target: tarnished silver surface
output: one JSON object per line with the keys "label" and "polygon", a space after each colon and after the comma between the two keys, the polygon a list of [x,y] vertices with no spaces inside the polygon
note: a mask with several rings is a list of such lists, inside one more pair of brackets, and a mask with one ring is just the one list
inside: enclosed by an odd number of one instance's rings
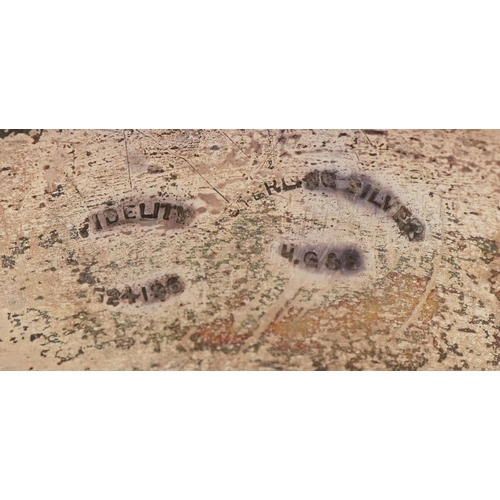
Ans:
{"label": "tarnished silver surface", "polygon": [[253,369],[402,370],[497,369],[500,358],[500,131],[311,130],[63,130],[21,131],[3,130],[0,139],[0,367],[4,369]]}

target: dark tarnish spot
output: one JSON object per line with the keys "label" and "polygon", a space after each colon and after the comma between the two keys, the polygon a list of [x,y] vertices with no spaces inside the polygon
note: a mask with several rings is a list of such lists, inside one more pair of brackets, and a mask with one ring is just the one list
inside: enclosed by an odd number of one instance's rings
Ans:
{"label": "dark tarnish spot", "polygon": [[135,344],[135,340],[133,338],[127,337],[119,337],[114,340],[114,341],[117,348],[124,349],[129,349]]}
{"label": "dark tarnish spot", "polygon": [[2,267],[5,268],[10,268],[10,269],[14,268],[15,264],[15,259],[12,257],[4,255],[2,255]]}
{"label": "dark tarnish spot", "polygon": [[49,234],[48,236],[43,234],[38,236],[38,237],[40,241],[38,245],[41,247],[46,248],[50,248],[55,245],[54,244],[58,243],[61,244],[64,242],[59,238],[58,232],[56,230],[52,230]]}
{"label": "dark tarnish spot", "polygon": [[21,237],[23,238],[20,238],[18,244],[14,246],[13,250],[12,251],[12,255],[19,255],[24,254],[29,248],[30,250],[29,242],[29,238],[25,237]]}
{"label": "dark tarnish spot", "polygon": [[55,190],[51,192],[45,191],[45,194],[49,194],[52,198],[58,197],[65,194],[64,191],[64,189],[62,185],[58,185]]}
{"label": "dark tarnish spot", "polygon": [[79,284],[83,284],[87,283],[88,284],[93,285],[97,283],[97,279],[91,274],[90,269],[88,266],[82,273],[81,271],[77,281]]}
{"label": "dark tarnish spot", "polygon": [[150,165],[147,169],[148,173],[153,174],[157,174],[164,173],[165,171],[162,167],[158,166]]}
{"label": "dark tarnish spot", "polygon": [[41,136],[43,132],[43,129],[0,129],[0,139],[4,139],[12,134],[14,136],[18,134],[23,134],[27,135],[33,139],[33,144],[35,144],[39,141]]}
{"label": "dark tarnish spot", "polygon": [[74,257],[75,252],[74,251],[70,251],[68,256],[65,260],[66,264],[72,266],[76,266],[79,264],[78,261],[75,260]]}
{"label": "dark tarnish spot", "polygon": [[368,129],[364,129],[363,132],[368,135],[387,135],[387,131],[385,130]]}
{"label": "dark tarnish spot", "polygon": [[497,242],[493,240],[480,237],[471,237],[470,239],[474,242],[483,254],[483,257],[481,257],[481,260],[488,264],[492,262],[492,261],[500,256],[499,249]]}
{"label": "dark tarnish spot", "polygon": [[6,255],[2,255],[2,267],[12,269],[15,265],[15,256],[24,254],[28,250],[30,249],[29,242],[29,238],[25,237],[21,237],[18,242],[14,246],[10,256]]}

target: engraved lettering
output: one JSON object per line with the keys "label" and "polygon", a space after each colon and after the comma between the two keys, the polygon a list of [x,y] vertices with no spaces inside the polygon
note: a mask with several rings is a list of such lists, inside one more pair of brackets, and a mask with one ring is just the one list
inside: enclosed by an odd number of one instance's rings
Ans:
{"label": "engraved lettering", "polygon": [[151,290],[153,297],[158,299],[162,301],[165,299],[166,294],[166,290],[164,285],[160,282],[157,281],[151,286]]}
{"label": "engraved lettering", "polygon": [[399,202],[397,201],[393,202],[393,204],[391,205],[389,205],[390,199],[391,201],[391,197],[390,195],[386,195],[384,201],[383,210],[386,211],[394,207],[394,206],[398,206]]}
{"label": "engraved lettering", "polygon": [[348,182],[349,182],[347,189],[346,187],[346,192],[351,195],[356,196],[359,192],[361,188],[362,184],[360,180],[351,178]]}
{"label": "engraved lettering", "polygon": [[363,261],[361,252],[351,246],[343,249],[332,249],[320,244],[318,247],[313,250],[307,247],[303,248],[294,244],[294,245],[281,244],[279,254],[294,266],[298,264],[313,272],[325,272],[329,274],[332,272],[339,272],[343,275],[353,275],[363,270]]}
{"label": "engraved lettering", "polygon": [[133,304],[137,301],[135,300],[141,296],[139,294],[135,294],[129,286],[126,286],[124,292],[121,296],[121,298],[127,300],[129,304]]}
{"label": "engraved lettering", "polygon": [[310,172],[303,178],[303,182],[306,188],[307,189],[311,190],[319,188],[321,184],[325,188],[333,189],[337,188],[336,180],[337,182],[336,172],[328,170],[326,171],[321,171],[315,170]]}
{"label": "engraved lettering", "polygon": [[80,229],[79,227],[79,232],[82,238],[87,238],[89,235],[88,228],[89,230],[89,224],[87,223],[89,219],[86,219],[85,223],[84,224]]}
{"label": "engraved lettering", "polygon": [[405,223],[407,220],[412,214],[412,212],[403,205],[402,205],[397,212],[393,215],[393,219],[397,222]]}
{"label": "engraved lettering", "polygon": [[[101,213],[93,214],[86,219],[85,222],[92,222],[92,226],[98,231],[109,228],[118,227],[130,223],[137,223],[141,221],[148,221],[157,220],[161,217],[159,209],[164,208],[163,216],[161,221],[170,221],[169,227],[174,224],[183,225],[189,219],[193,217],[194,213],[189,207],[182,204],[183,203],[175,204],[169,201],[153,201],[134,204],[129,201],[119,205],[114,208],[105,208]],[[86,228],[81,228],[80,233],[83,237],[89,237],[83,234],[87,232],[88,224]],[[172,210],[175,210],[175,219],[171,218]]]}
{"label": "engraved lettering", "polygon": [[368,185],[364,186],[362,191],[360,195],[361,200],[362,199],[365,199],[368,194],[369,193],[371,189],[371,185],[370,184],[366,184]]}
{"label": "engraved lettering", "polygon": [[145,203],[141,203],[139,204],[140,210],[140,217],[143,219],[157,219],[160,207],[160,203],[154,203],[154,207],[153,212],[152,214],[146,214],[145,211]]}
{"label": "engraved lettering", "polygon": [[414,218],[408,224],[407,232],[409,240],[417,240],[422,238],[424,230],[424,226],[423,225],[418,219]]}
{"label": "engraved lettering", "polygon": [[[99,293],[98,297],[98,301],[101,302],[105,301],[104,300],[104,293]],[[95,290],[93,291],[99,292],[103,292],[106,290],[102,287],[97,287],[93,289]]]}
{"label": "engraved lettering", "polygon": [[[102,227],[101,223],[97,214],[95,214],[91,216],[92,220],[93,220],[97,230],[101,230],[102,228]],[[87,226],[88,228],[88,225]]]}
{"label": "engraved lettering", "polygon": [[172,208],[172,206],[170,203],[166,203],[161,205],[162,208],[165,208],[163,218],[165,220],[169,220]]}
{"label": "engraved lettering", "polygon": [[135,210],[134,212],[135,206],[136,205],[127,205],[123,207],[123,211],[125,219],[129,220],[131,219],[135,219],[136,217]]}
{"label": "engraved lettering", "polygon": [[167,279],[167,288],[171,293],[176,294],[182,291],[182,286],[178,278],[174,276],[171,277]]}
{"label": "engraved lettering", "polygon": [[331,252],[330,254],[329,252],[327,259],[325,263],[325,266],[329,269],[333,270],[337,270],[341,269],[342,265],[342,264],[341,260],[337,257],[336,253]]}
{"label": "engraved lettering", "polygon": [[307,173],[303,179],[303,181],[305,188],[311,190],[315,189],[319,187],[320,179],[320,174],[318,170],[317,170]]}
{"label": "engraved lettering", "polygon": [[175,205],[176,212],[177,214],[176,223],[180,224],[184,223],[186,219],[190,216],[190,212],[188,209],[184,208],[181,206],[177,205],[176,207]]}
{"label": "engraved lettering", "polygon": [[318,257],[316,253],[314,252],[307,252],[304,256],[304,262],[307,267],[311,267],[316,268],[318,267]]}
{"label": "engraved lettering", "polygon": [[359,253],[354,250],[347,250],[342,256],[345,263],[345,268],[348,270],[356,270],[359,268],[360,264],[360,258]]}
{"label": "engraved lettering", "polygon": [[104,302],[104,296],[107,296],[106,304],[115,307],[121,303],[130,305],[135,304],[146,303],[163,302],[171,296],[178,294],[183,291],[184,287],[178,276],[167,275],[162,278],[155,279],[152,283],[132,286],[125,286],[122,291],[117,287],[112,287],[106,291],[104,287],[95,287],[94,292],[103,292],[98,294],[98,302]]}
{"label": "engraved lettering", "polygon": [[299,180],[294,183],[296,184],[287,185],[284,179],[282,179],[282,183],[283,191],[288,191],[296,189],[301,187],[302,183],[303,182]]}
{"label": "engraved lettering", "polygon": [[[381,188],[373,188],[373,184],[364,176],[360,178],[354,177],[340,178],[335,170],[314,170],[307,173],[301,181],[297,181],[293,184],[288,184],[282,177],[280,188],[276,179],[272,183],[266,182],[264,184],[268,197],[283,190],[284,192],[303,187],[309,190],[323,188],[338,190],[352,198],[366,201],[386,212],[392,209],[396,212],[392,217],[396,222],[401,232],[412,240],[422,239],[425,229],[423,223],[417,219],[409,228],[407,219],[411,214],[406,207],[402,206],[400,202],[391,195],[381,193]],[[243,203],[248,207],[252,200],[261,200],[267,196],[264,192],[253,193],[251,198],[246,201],[240,197],[235,201]],[[241,213],[241,209],[229,209],[229,215],[235,217]]]}
{"label": "engraved lettering", "polygon": [[416,224],[417,219],[410,220],[412,213],[409,209],[404,206],[401,206],[398,211],[394,214],[393,218],[396,222],[401,233],[407,235],[410,240],[414,240],[417,231],[421,232],[417,234],[423,233],[423,227],[419,222],[419,225]]}
{"label": "engraved lettering", "polygon": [[379,189],[375,189],[372,193],[368,200],[371,203],[376,206],[380,208],[382,207],[382,203],[380,203],[375,200],[377,196],[380,191]]}
{"label": "engraved lettering", "polygon": [[291,250],[287,251],[287,245],[285,244],[282,245],[281,256],[285,258],[286,258],[290,261],[292,261],[294,252],[294,246],[292,245],[291,244],[290,249]]}
{"label": "engraved lettering", "polygon": [[280,193],[281,191],[281,187],[279,187],[276,180],[274,180],[272,185],[270,186],[266,183],[268,182],[264,182],[264,185],[269,195],[271,195],[271,189],[275,189],[273,190],[277,193]]}
{"label": "engraved lettering", "polygon": [[107,225],[110,225],[115,223],[118,222],[119,217],[117,211],[114,209],[107,209],[105,210],[104,210],[103,214],[105,218]]}
{"label": "engraved lettering", "polygon": [[336,173],[333,171],[322,171],[321,174],[321,181],[324,187],[334,189],[336,189]]}
{"label": "engraved lettering", "polygon": [[106,303],[109,305],[112,305],[116,307],[119,303],[120,293],[116,288],[114,288],[107,291],[108,298]]}
{"label": "engraved lettering", "polygon": [[358,178],[354,177],[340,178],[335,171],[326,170],[322,171],[314,170],[305,175],[303,179],[304,184],[307,189],[315,189],[321,186],[339,190],[344,192],[352,198],[360,200],[365,200],[385,212],[393,209],[393,213],[392,217],[397,224],[400,231],[408,237],[411,241],[423,239],[425,228],[424,223],[416,218],[411,219],[412,214],[410,210],[401,204],[401,202],[393,199],[392,195],[381,193],[381,188],[373,188],[373,184],[364,177]]}

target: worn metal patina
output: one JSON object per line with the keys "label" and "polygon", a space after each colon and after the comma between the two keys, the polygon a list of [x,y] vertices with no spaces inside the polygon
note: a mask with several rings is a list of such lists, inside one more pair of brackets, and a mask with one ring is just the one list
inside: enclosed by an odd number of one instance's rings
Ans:
{"label": "worn metal patina", "polygon": [[194,369],[363,370],[497,370],[500,356],[500,131],[428,130],[2,130],[0,136],[0,368],[5,370],[90,369],[190,370]]}

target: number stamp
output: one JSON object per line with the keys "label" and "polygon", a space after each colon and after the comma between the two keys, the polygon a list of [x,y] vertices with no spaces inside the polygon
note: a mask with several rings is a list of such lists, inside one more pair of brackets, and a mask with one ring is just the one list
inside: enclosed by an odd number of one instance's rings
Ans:
{"label": "number stamp", "polygon": [[141,285],[105,288],[106,287],[96,287],[94,290],[98,295],[99,302],[103,302],[107,305],[115,307],[121,304],[138,305],[159,302],[163,302],[171,297],[179,294],[184,291],[184,285],[178,276],[174,275],[167,275],[163,277]]}

